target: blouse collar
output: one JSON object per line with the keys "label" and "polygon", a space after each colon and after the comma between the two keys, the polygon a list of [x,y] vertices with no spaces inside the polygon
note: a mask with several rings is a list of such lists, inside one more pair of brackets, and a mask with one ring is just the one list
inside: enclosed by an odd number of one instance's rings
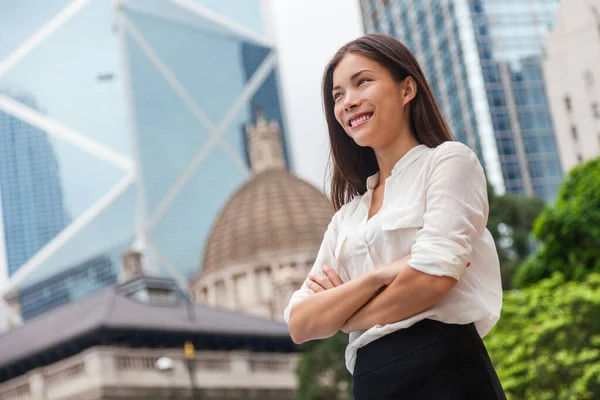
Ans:
{"label": "blouse collar", "polygon": [[[422,155],[429,150],[429,147],[423,144],[421,144],[412,148],[402,157],[398,161],[394,166],[392,170],[392,175],[396,174],[407,167],[415,161]],[[367,189],[370,192],[376,187],[379,182],[379,171],[373,175],[369,176],[366,183]]]}

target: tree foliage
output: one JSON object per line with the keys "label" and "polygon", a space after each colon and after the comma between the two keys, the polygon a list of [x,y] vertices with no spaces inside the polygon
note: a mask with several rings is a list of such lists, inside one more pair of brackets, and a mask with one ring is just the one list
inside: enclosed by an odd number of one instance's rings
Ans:
{"label": "tree foliage", "polygon": [[583,280],[590,272],[600,272],[600,157],[574,168],[569,174],[559,191],[557,200],[555,204],[544,208],[540,216],[534,224],[533,234],[540,244],[539,249],[517,271],[514,282],[517,287],[523,287],[539,281],[550,276],[555,272],[559,271],[563,273],[568,280]]}
{"label": "tree foliage", "polygon": [[590,274],[585,282],[566,281],[565,275],[558,273],[552,277],[525,289],[505,292],[501,319],[485,340],[489,352],[505,390],[511,399],[544,400],[580,400],[600,398],[600,274]]}
{"label": "tree foliage", "polygon": [[503,289],[512,289],[512,283],[515,272],[519,266],[533,250],[531,233],[534,222],[544,207],[544,201],[538,198],[523,197],[507,194],[499,196],[494,193],[492,187],[488,185],[489,214],[487,227],[494,238],[500,261]]}
{"label": "tree foliage", "polygon": [[341,332],[325,340],[308,342],[300,346],[304,353],[299,362],[296,371],[299,381],[299,385],[295,395],[295,400],[335,400],[352,399],[352,378],[345,366],[345,349],[348,343],[348,335]]}

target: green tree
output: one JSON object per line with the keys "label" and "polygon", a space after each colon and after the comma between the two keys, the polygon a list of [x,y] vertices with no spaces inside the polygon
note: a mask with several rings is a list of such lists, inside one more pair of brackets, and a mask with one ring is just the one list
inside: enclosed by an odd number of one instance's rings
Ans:
{"label": "green tree", "polygon": [[340,332],[328,339],[308,342],[300,346],[303,354],[297,366],[296,372],[299,380],[299,385],[295,395],[295,400],[337,400],[352,399],[352,378],[345,366],[345,349],[348,343],[348,335]]}
{"label": "green tree", "polygon": [[600,399],[600,274],[590,274],[585,282],[567,281],[563,274],[557,272],[553,277],[521,290],[506,291],[501,320],[484,340],[509,399],[516,400],[571,400]]}
{"label": "green tree", "polygon": [[545,207],[541,214],[534,224],[533,234],[540,244],[539,249],[517,271],[514,282],[516,287],[523,287],[539,281],[550,276],[555,272],[559,271],[563,273],[568,280],[583,280],[590,272],[600,272],[600,157],[574,168],[569,174],[559,191],[556,203]]}
{"label": "green tree", "polygon": [[494,238],[500,261],[503,288],[508,289],[512,288],[513,277],[517,269],[529,255],[533,249],[531,233],[534,222],[542,210],[545,203],[541,199],[533,197],[525,197],[506,194],[499,196],[495,194],[492,187],[488,185],[489,214],[487,226]]}

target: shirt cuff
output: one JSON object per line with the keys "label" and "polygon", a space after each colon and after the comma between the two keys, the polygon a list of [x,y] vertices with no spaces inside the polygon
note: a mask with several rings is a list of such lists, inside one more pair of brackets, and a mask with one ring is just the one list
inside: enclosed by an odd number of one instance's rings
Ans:
{"label": "shirt cuff", "polygon": [[408,262],[409,266],[424,273],[437,276],[449,276],[459,281],[465,273],[469,259],[470,250],[449,239],[440,237],[428,237],[418,239],[411,249],[411,258]]}

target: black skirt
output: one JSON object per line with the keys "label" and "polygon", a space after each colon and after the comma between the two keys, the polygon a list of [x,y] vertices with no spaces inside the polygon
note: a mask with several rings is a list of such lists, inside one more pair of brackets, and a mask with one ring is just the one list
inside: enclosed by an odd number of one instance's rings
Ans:
{"label": "black skirt", "polygon": [[428,400],[488,400],[507,399],[483,343],[473,324],[463,325],[453,325],[431,320],[424,320],[408,328],[399,330],[374,341],[358,350],[353,377],[353,391],[355,400]]}

